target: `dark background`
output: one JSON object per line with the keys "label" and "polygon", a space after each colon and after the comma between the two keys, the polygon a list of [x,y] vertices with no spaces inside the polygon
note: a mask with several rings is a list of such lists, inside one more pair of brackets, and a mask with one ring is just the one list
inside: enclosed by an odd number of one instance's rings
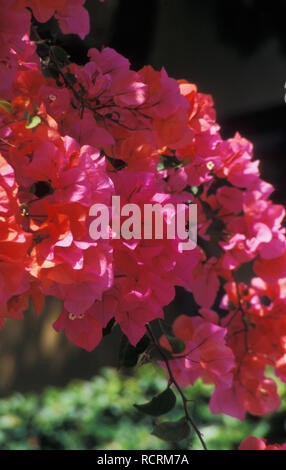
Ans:
{"label": "dark background", "polygon": [[[261,170],[263,178],[275,186],[274,201],[286,205],[286,186],[284,182],[286,137],[285,132],[286,105],[284,100],[286,76],[286,2],[281,0],[264,3],[260,0],[199,0],[106,0],[103,4],[93,0],[88,0],[86,4],[91,16],[91,33],[83,43],[74,36],[57,39],[68,51],[75,62],[84,63],[86,59],[86,52],[89,47],[109,46],[128,57],[134,70],[150,63],[156,70],[165,67],[169,75],[175,78],[184,78],[197,84],[199,91],[212,94],[224,138],[232,137],[236,130],[254,143],[255,157],[261,160]],[[38,320],[30,310],[23,321],[8,321],[6,326],[0,333],[0,396],[5,396],[13,391],[37,391],[49,384],[64,385],[73,378],[88,378],[95,374],[102,365],[117,365],[119,336],[116,332],[106,338],[94,352],[88,353],[67,342],[63,334],[56,334],[51,327],[51,322],[57,317],[60,307],[57,301],[49,299],[42,315]]]}

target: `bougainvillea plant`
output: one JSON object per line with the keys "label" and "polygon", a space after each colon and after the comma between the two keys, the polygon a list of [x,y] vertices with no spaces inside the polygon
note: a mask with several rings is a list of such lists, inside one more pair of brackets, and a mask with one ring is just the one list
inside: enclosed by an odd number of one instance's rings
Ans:
{"label": "bougainvillea plant", "polygon": [[[258,417],[275,411],[281,404],[275,381],[266,374],[270,366],[281,381],[286,382],[286,249],[283,206],[271,203],[272,186],[260,178],[259,161],[253,158],[253,145],[239,134],[225,141],[221,136],[211,96],[198,92],[196,85],[169,77],[165,69],[158,71],[147,65],[137,72],[130,69],[129,60],[108,47],[89,50],[85,65],[73,64],[63,49],[41,38],[37,26],[54,16],[63,34],[72,33],[84,38],[89,30],[89,19],[82,0],[8,0],[0,4],[0,191],[0,293],[0,326],[4,327],[5,318],[21,319],[31,297],[37,314],[41,312],[46,295],[54,296],[62,301],[62,313],[53,325],[56,331],[64,330],[68,340],[91,352],[116,323],[121,328],[126,349],[137,352],[141,360],[153,360],[166,369],[169,381],[164,392],[138,409],[154,415],[164,414],[175,405],[175,395],[171,389],[176,388],[184,402],[185,416],[177,422],[157,424],[152,432],[161,438],[186,437],[192,426],[204,448],[208,446],[190,414],[184,390],[199,378],[214,385],[209,407],[213,413],[224,413],[243,421],[247,412]],[[149,204],[197,205],[197,246],[191,250],[182,250],[179,238],[156,237],[123,239],[110,237],[94,240],[90,235],[90,207],[96,203],[111,208],[112,196],[121,196],[121,202],[141,206]],[[197,308],[179,313],[171,326],[164,319],[164,308],[174,300],[176,285],[192,294]],[[242,449],[270,449],[264,441],[249,436],[241,445]],[[242,267],[247,267],[249,281],[240,276]],[[169,224],[164,212],[164,227]]]}

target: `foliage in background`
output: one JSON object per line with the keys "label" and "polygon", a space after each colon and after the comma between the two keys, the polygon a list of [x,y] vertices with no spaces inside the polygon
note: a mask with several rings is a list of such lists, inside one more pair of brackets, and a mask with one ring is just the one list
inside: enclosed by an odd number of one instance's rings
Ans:
{"label": "foliage in background", "polygon": [[[198,438],[193,434],[187,439],[178,443],[167,443],[150,434],[155,418],[147,416],[136,409],[132,404],[143,404],[151,397],[165,389],[166,381],[164,374],[149,364],[138,369],[134,377],[125,376],[114,369],[103,369],[101,375],[90,380],[73,382],[64,389],[48,388],[40,395],[32,395],[24,396],[17,393],[7,399],[0,400],[0,450],[11,449],[15,450],[26,449],[101,449],[116,449],[121,450],[146,449],[201,449]],[[283,431],[286,415],[286,404],[282,405],[278,412],[262,419],[249,416],[242,422],[224,415],[212,415],[207,407],[212,387],[198,383],[187,390],[188,398],[192,400],[191,409],[193,416],[207,440],[210,449],[236,449],[243,438],[247,435],[254,435],[258,437],[266,437],[275,442],[283,441]],[[180,418],[183,412],[180,400],[178,399],[176,408],[163,418],[157,419],[158,422],[173,421]],[[286,388],[283,384],[280,391],[282,397],[286,399]]]}

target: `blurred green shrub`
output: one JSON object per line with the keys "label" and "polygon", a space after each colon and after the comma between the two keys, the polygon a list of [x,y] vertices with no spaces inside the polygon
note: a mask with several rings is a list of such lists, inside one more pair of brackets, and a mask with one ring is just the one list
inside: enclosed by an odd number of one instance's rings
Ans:
{"label": "blurred green shrub", "polygon": [[[113,369],[103,369],[100,375],[87,382],[79,381],[72,383],[62,390],[51,388],[46,389],[41,395],[25,395],[15,394],[9,398],[0,400],[0,449],[10,449],[14,450],[25,449],[98,449],[102,450],[109,449],[129,450],[136,449],[148,450],[159,449],[199,449],[200,445],[193,432],[190,439],[177,443],[167,443],[151,435],[154,419],[139,412],[133,405],[144,403],[166,388],[166,378],[163,371],[150,365],[145,365],[137,370],[135,376],[126,376]],[[271,416],[262,418],[249,417],[243,422],[221,415],[212,415],[208,408],[208,401],[212,388],[199,382],[188,390],[192,415],[201,430],[210,449],[235,449],[243,438],[249,435],[260,437],[270,436],[277,442],[282,441],[286,414],[286,404],[282,405],[280,410]],[[184,415],[179,396],[175,409],[160,419],[160,421],[178,419]],[[285,386],[280,386],[285,403],[286,391]]]}

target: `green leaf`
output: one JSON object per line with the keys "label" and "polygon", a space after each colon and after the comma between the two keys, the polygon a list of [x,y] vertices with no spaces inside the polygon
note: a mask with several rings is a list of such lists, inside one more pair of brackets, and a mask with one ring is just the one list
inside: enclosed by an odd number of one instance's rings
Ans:
{"label": "green leaf", "polygon": [[151,434],[165,441],[174,442],[178,442],[188,437],[190,433],[190,429],[185,417],[175,422],[166,422],[155,425]]}
{"label": "green leaf", "polygon": [[192,186],[188,185],[184,190],[190,193],[196,197],[199,197],[202,193],[204,189],[203,190],[203,185],[197,186]]}
{"label": "green leaf", "polygon": [[145,404],[139,405],[134,405],[138,410],[146,414],[154,416],[159,416],[163,414],[168,413],[175,405],[176,401],[176,397],[172,390],[168,387],[167,389],[155,397],[149,402]]}
{"label": "green leaf", "polygon": [[164,319],[159,319],[159,324],[162,331],[165,336],[175,336],[173,330],[172,326]]}
{"label": "green leaf", "polygon": [[175,354],[179,354],[183,352],[185,350],[186,346],[183,340],[179,338],[173,337],[167,337],[169,343],[172,349],[172,352]]}
{"label": "green leaf", "polygon": [[75,75],[70,72],[65,72],[67,73],[64,73],[65,78],[70,84],[75,85],[73,84],[77,83],[77,79],[76,79]]}
{"label": "green leaf", "polygon": [[57,80],[59,77],[59,71],[56,65],[52,62],[45,62],[43,70],[44,76],[53,78],[53,79]]}
{"label": "green leaf", "polygon": [[27,123],[25,127],[28,129],[32,129],[38,126],[41,122],[41,118],[39,116],[35,115],[36,116],[30,116]]}
{"label": "green leaf", "polygon": [[144,336],[135,347],[130,344],[127,337],[123,335],[120,346],[119,351],[119,367],[134,367],[137,363],[140,356],[147,348],[150,343],[150,341],[147,335]]}
{"label": "green leaf", "polygon": [[164,164],[165,163],[161,162],[157,164],[157,171],[163,171],[165,169]]}
{"label": "green leaf", "polygon": [[68,63],[68,59],[69,57],[67,53],[64,49],[59,46],[53,46],[51,49],[52,52],[56,61],[64,65],[67,63]]}
{"label": "green leaf", "polygon": [[160,157],[160,161],[157,166],[157,170],[160,171],[164,170],[165,169],[179,168],[183,165],[182,161],[176,158],[176,156],[162,155]]}
{"label": "green leaf", "polygon": [[191,190],[194,195],[196,196],[198,194],[199,190],[199,188],[195,186],[191,186]]}
{"label": "green leaf", "polygon": [[0,99],[0,108],[4,109],[4,111],[8,112],[10,115],[12,112],[12,110],[10,102],[6,101],[7,100]]}
{"label": "green leaf", "polygon": [[37,44],[37,54],[42,58],[47,58],[49,55],[50,47],[45,43],[42,42]]}

